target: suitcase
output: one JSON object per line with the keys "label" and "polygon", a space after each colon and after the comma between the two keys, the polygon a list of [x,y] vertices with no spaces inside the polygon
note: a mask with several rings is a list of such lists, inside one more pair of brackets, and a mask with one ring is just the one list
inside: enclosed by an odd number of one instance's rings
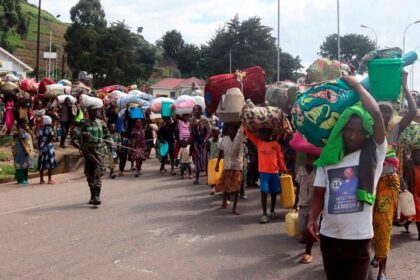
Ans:
{"label": "suitcase", "polygon": [[292,176],[288,175],[281,175],[280,178],[281,189],[280,198],[280,203],[281,207],[285,209],[289,209],[293,208],[295,201],[295,193],[293,181]]}
{"label": "suitcase", "polygon": [[251,99],[254,103],[259,104],[264,103],[265,97],[265,72],[260,66],[255,66],[242,71],[247,74],[243,79],[243,83],[238,82],[235,74],[223,74],[210,77],[205,87],[205,95],[206,111],[208,115],[216,112],[219,103],[222,96],[228,89],[237,87],[241,89],[246,99]]}

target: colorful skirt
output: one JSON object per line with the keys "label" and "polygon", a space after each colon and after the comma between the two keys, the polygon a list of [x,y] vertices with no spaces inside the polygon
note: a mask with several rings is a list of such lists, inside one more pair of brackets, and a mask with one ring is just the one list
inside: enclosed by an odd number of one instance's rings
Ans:
{"label": "colorful skirt", "polygon": [[224,192],[228,193],[239,192],[241,187],[242,181],[242,170],[223,170],[220,178],[217,184],[216,185],[216,192]]}
{"label": "colorful skirt", "polygon": [[378,183],[373,215],[373,221],[374,235],[373,242],[375,253],[375,259],[380,261],[388,256],[390,249],[392,226],[394,218],[394,214],[397,208],[398,202],[398,196],[400,189],[400,179],[397,173],[388,174],[381,177]]}

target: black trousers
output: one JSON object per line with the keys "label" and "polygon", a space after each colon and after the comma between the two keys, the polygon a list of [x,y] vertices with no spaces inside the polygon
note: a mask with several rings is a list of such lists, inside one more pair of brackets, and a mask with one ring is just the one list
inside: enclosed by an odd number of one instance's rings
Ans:
{"label": "black trousers", "polygon": [[328,280],[364,280],[368,279],[369,268],[370,264],[370,253],[371,239],[359,240],[347,240],[331,238],[321,235],[320,246],[323,259],[324,269]]}

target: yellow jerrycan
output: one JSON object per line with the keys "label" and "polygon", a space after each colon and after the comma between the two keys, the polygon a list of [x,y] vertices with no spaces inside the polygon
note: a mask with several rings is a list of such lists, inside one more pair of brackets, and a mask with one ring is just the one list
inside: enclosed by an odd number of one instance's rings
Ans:
{"label": "yellow jerrycan", "polygon": [[295,201],[295,193],[292,176],[291,176],[287,174],[280,176],[281,191],[280,196],[280,203],[281,207],[285,209],[289,209],[293,208]]}
{"label": "yellow jerrycan", "polygon": [[222,173],[223,167],[223,159],[220,160],[219,167],[219,172],[216,172],[215,169],[217,162],[217,158],[209,160],[208,165],[208,185],[216,185],[220,178]]}
{"label": "yellow jerrycan", "polygon": [[285,219],[285,224],[286,232],[289,237],[295,237],[299,235],[298,222],[298,212],[295,210],[293,210],[286,214]]}

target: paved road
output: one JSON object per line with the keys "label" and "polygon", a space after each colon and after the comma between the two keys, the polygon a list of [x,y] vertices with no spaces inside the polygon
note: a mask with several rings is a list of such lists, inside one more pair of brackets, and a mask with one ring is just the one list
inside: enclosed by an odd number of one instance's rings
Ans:
{"label": "paved road", "polygon": [[[301,265],[297,263],[303,251],[303,246],[284,234],[284,215],[286,211],[280,210],[282,217],[279,221],[265,225],[258,224],[260,212],[258,191],[254,189],[249,191],[250,200],[240,201],[241,216],[232,216],[228,210],[219,210],[221,196],[208,196],[206,185],[196,186],[189,180],[180,180],[174,176],[157,174],[157,161],[147,161],[144,167],[144,175],[136,179],[131,175],[113,180],[105,179],[103,190],[103,205],[98,209],[92,209],[85,203],[88,199],[88,190],[84,180],[66,181],[66,177],[60,175],[57,180],[64,182],[54,186],[31,185],[26,187],[7,185],[0,185],[0,279],[202,279],[324,279],[318,245],[314,249],[314,262],[309,265]],[[392,253],[390,257],[389,279],[420,280],[420,242],[416,241],[416,235],[400,235],[398,227],[395,231]],[[78,174],[69,174],[74,178]]]}

